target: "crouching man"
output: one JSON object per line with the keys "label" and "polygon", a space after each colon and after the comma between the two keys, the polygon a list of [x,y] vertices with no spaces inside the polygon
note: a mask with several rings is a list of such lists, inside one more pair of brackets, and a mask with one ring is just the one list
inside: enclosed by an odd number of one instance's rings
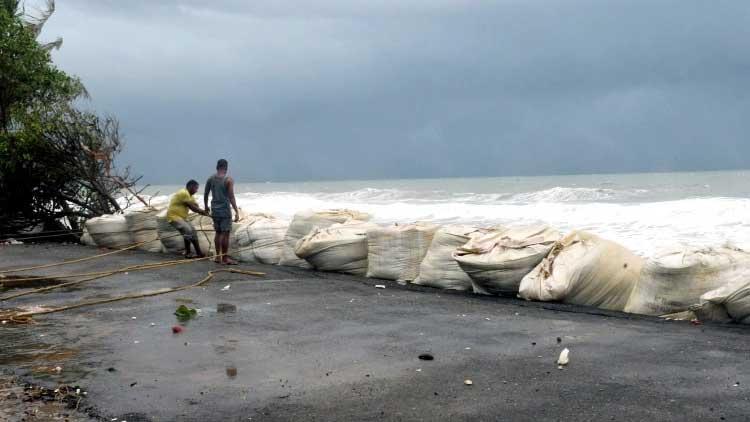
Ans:
{"label": "crouching man", "polygon": [[201,249],[196,235],[196,231],[187,219],[190,210],[196,213],[206,216],[211,216],[208,212],[201,209],[193,197],[199,188],[198,182],[194,180],[187,181],[185,188],[178,191],[172,196],[167,213],[167,221],[183,236],[185,252],[185,258],[189,259],[194,257],[191,253],[190,245],[193,245],[196,253],[195,257],[201,258],[205,256]]}

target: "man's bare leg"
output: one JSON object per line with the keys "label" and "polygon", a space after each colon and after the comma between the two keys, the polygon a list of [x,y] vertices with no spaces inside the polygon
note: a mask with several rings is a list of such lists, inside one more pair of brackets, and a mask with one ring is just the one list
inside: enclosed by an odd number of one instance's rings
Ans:
{"label": "man's bare leg", "polygon": [[222,243],[221,239],[222,233],[218,232],[215,232],[214,244],[215,248],[215,253],[214,262],[218,263],[222,263],[221,248]]}
{"label": "man's bare leg", "polygon": [[184,254],[185,258],[189,258],[191,257],[190,248],[190,240],[187,240],[189,239],[183,237],[184,245]]}
{"label": "man's bare leg", "polygon": [[227,232],[223,233],[222,245],[223,257],[223,263],[231,265],[236,264],[228,255],[229,247],[230,232]]}
{"label": "man's bare leg", "polygon": [[193,238],[192,241],[192,243],[194,247],[196,252],[196,256],[199,258],[201,258],[205,257],[205,256],[201,249],[199,244],[198,239]]}

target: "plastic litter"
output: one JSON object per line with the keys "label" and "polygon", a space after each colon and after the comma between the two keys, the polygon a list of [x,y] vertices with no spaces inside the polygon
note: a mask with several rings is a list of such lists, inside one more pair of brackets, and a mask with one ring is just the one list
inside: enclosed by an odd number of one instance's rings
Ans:
{"label": "plastic litter", "polygon": [[469,379],[465,379],[467,380],[464,380],[464,384],[468,386],[469,386],[473,385],[473,381]]}
{"label": "plastic litter", "polygon": [[375,288],[384,289],[386,288],[386,286],[381,284],[376,285],[374,286]]}
{"label": "plastic litter", "polygon": [[559,358],[557,359],[558,368],[561,369],[566,365],[569,363],[569,350],[570,349],[566,348],[561,351]]}

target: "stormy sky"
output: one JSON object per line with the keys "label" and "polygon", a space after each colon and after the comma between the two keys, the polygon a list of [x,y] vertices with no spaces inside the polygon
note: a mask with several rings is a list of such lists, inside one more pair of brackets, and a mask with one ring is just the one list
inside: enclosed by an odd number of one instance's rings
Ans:
{"label": "stormy sky", "polygon": [[64,37],[64,46],[52,56],[61,68],[82,78],[93,98],[86,106],[118,116],[127,144],[119,165],[129,164],[150,183],[180,182],[189,177],[205,177],[220,156],[229,159],[233,175],[242,181],[479,176],[750,168],[750,2],[734,0],[509,0],[487,1],[435,0],[320,0],[316,1],[246,0],[57,0],[57,9],[41,38]]}

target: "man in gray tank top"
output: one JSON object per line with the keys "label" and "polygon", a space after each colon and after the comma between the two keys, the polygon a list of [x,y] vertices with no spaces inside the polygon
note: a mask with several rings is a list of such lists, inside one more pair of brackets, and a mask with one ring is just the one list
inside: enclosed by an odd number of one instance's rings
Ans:
{"label": "man in gray tank top", "polygon": [[[215,243],[216,253],[215,262],[234,266],[237,263],[228,256],[229,240],[232,227],[232,208],[235,212],[234,221],[239,221],[239,214],[233,190],[234,182],[232,178],[227,176],[228,166],[228,162],[224,158],[217,161],[216,174],[209,177],[205,185],[204,196],[204,201],[205,209],[210,212],[212,217],[215,231]],[[211,195],[211,204],[209,208],[209,195]]]}

